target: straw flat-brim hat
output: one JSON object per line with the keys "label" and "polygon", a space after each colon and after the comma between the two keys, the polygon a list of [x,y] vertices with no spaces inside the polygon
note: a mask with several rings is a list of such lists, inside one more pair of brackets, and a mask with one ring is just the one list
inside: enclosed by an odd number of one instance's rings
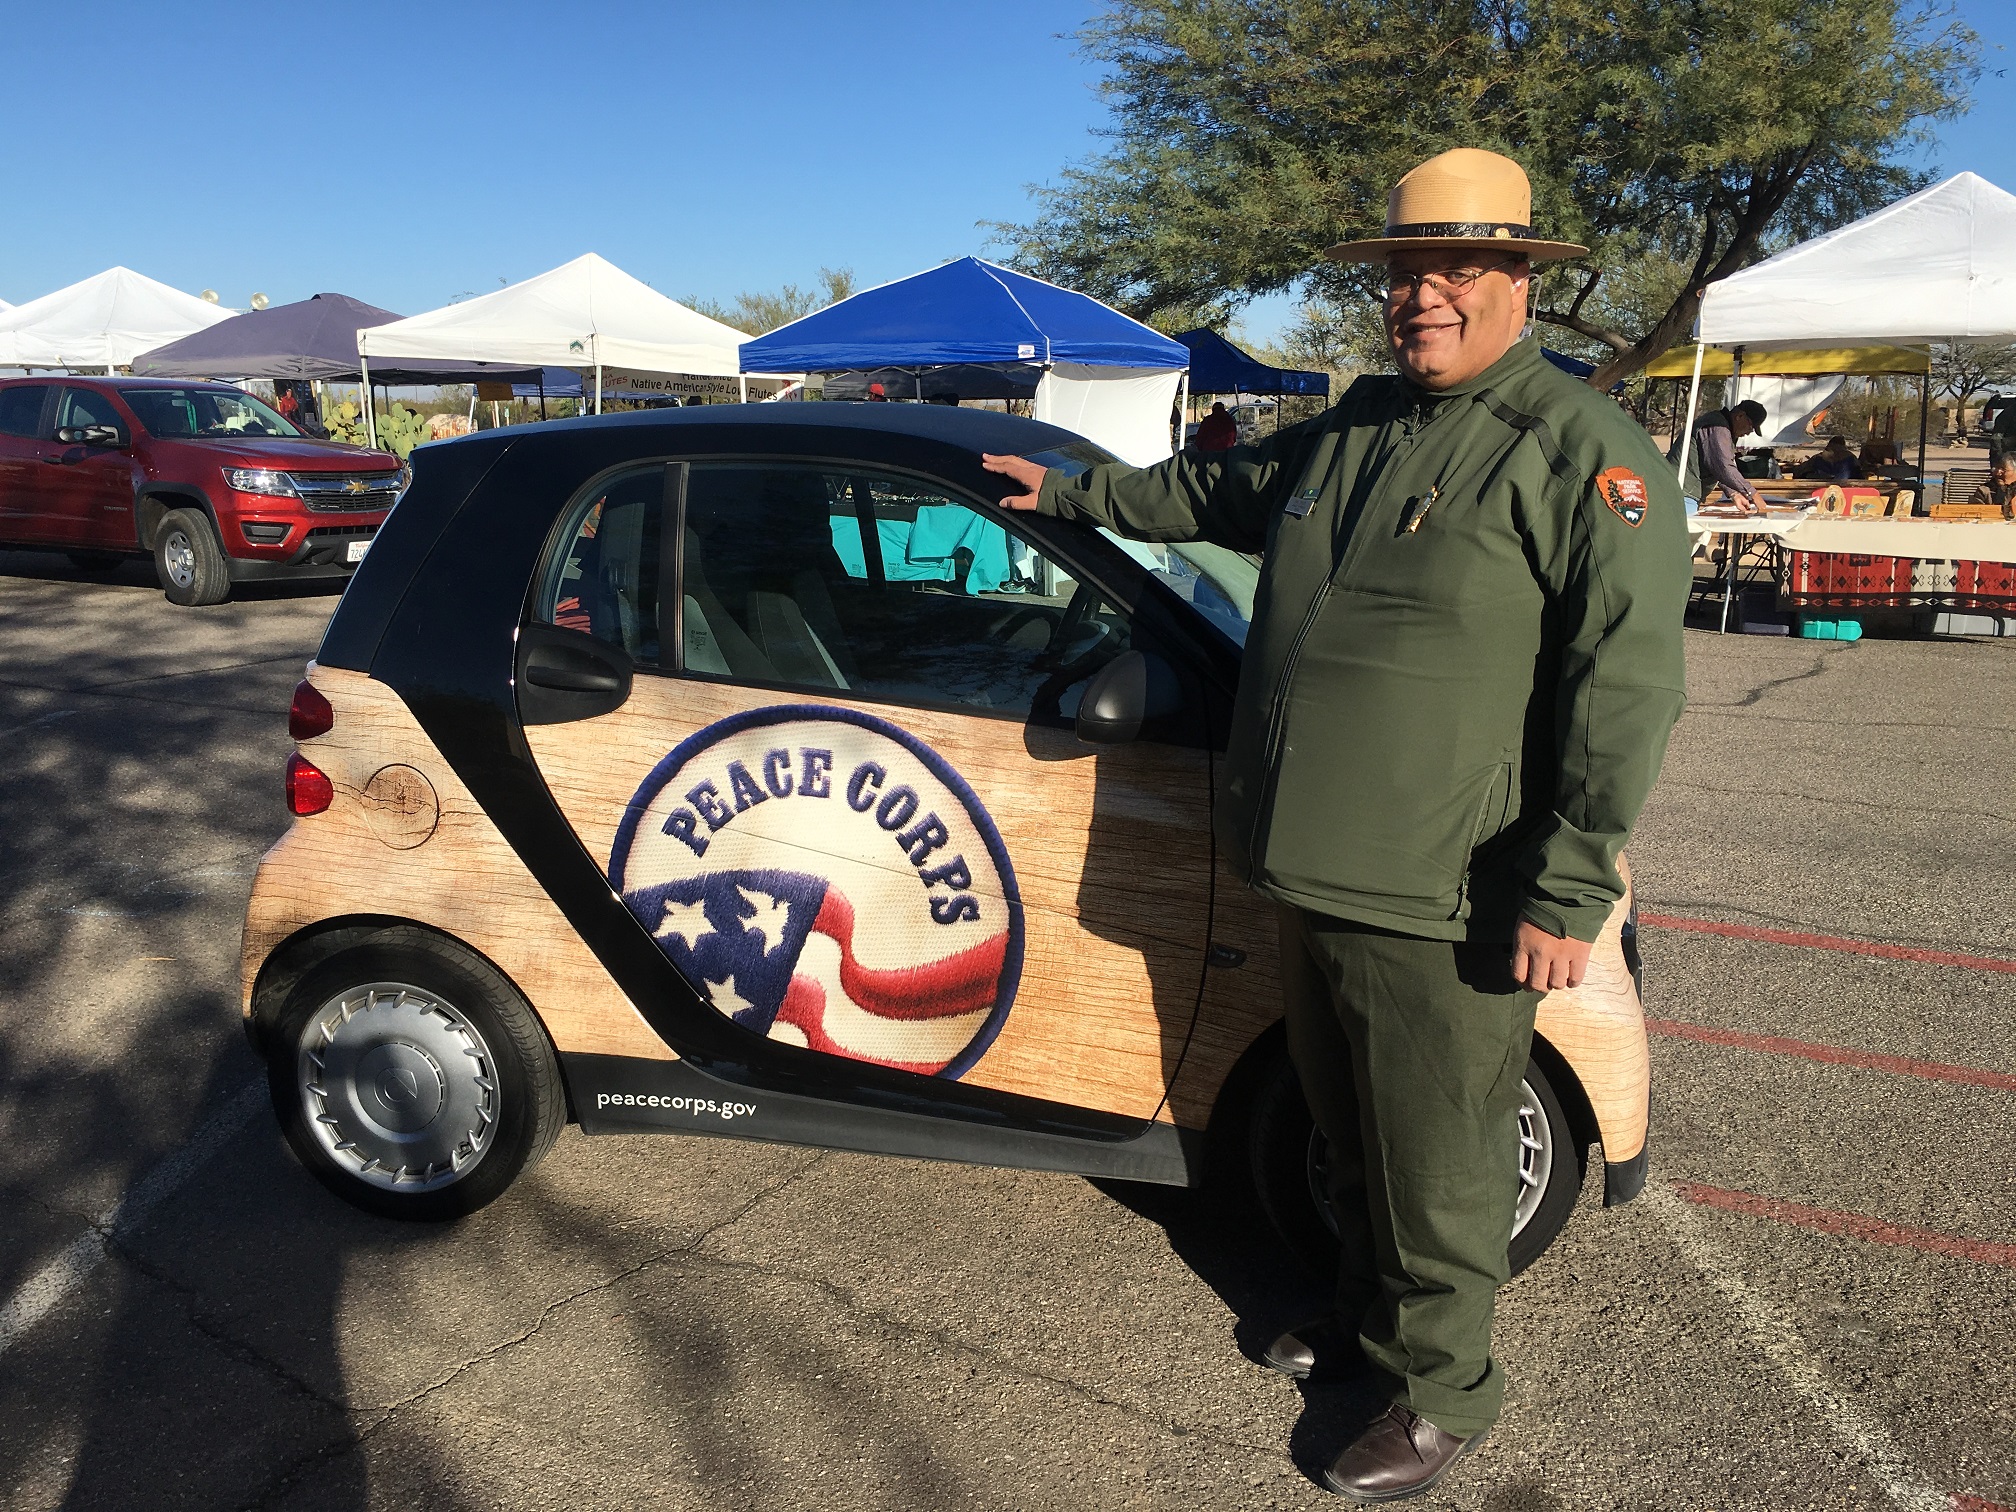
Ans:
{"label": "straw flat-brim hat", "polygon": [[1340,243],[1327,249],[1328,258],[1342,262],[1378,262],[1397,252],[1470,246],[1485,247],[1543,262],[1586,255],[1587,246],[1538,238],[1530,225],[1531,193],[1528,177],[1516,161],[1497,153],[1460,147],[1435,156],[1404,175],[1390,192],[1385,230],[1380,237]]}

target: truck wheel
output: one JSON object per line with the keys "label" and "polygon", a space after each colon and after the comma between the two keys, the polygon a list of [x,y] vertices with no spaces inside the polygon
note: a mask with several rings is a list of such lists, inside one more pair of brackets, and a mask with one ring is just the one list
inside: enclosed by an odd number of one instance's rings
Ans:
{"label": "truck wheel", "polygon": [[461,1216],[488,1204],[547,1152],[565,1119],[565,1099],[554,1053],[534,1013],[508,981],[480,957],[426,930],[393,927],[320,963],[293,987],[262,1037],[274,1109],[296,1157],[332,1192],[362,1209],[397,1219],[431,1221]]}
{"label": "truck wheel", "polygon": [[118,568],[125,559],[120,553],[108,551],[79,550],[66,553],[68,559],[74,567],[83,572],[95,574],[109,572]]}
{"label": "truck wheel", "polygon": [[230,594],[229,566],[214,529],[205,515],[193,510],[175,510],[164,515],[155,530],[154,556],[158,579],[170,603],[185,606],[205,606],[223,602]]}
{"label": "truck wheel", "polygon": [[[1273,1064],[1258,1078],[1248,1128],[1248,1154],[1256,1197],[1285,1245],[1316,1275],[1334,1276],[1338,1261],[1336,1220],[1330,1211],[1325,1178],[1328,1143],[1307,1110],[1296,1074],[1283,1046],[1276,1049]],[[1577,1139],[1544,1067],[1530,1057],[1523,1084],[1516,1136],[1520,1145],[1520,1179],[1513,1201],[1514,1227],[1508,1250],[1509,1271],[1515,1276],[1532,1264],[1563,1230],[1578,1200],[1586,1164],[1586,1149]]]}

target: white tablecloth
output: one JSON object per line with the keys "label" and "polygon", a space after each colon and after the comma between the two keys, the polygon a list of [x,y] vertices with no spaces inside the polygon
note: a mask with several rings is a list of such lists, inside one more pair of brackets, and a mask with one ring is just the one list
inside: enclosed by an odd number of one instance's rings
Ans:
{"label": "white tablecloth", "polygon": [[1725,534],[1778,536],[1789,550],[1885,556],[1932,560],[2016,562],[2016,521],[1957,521],[1922,519],[1850,519],[1817,517],[1708,517],[1688,516],[1687,525],[1693,535]]}

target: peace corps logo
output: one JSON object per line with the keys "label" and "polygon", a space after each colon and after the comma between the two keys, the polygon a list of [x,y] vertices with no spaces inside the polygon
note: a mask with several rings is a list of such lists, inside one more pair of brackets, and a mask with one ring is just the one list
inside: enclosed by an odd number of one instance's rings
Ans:
{"label": "peace corps logo", "polygon": [[1012,1007],[1024,953],[1023,911],[1010,861],[995,825],[970,787],[940,756],[894,724],[854,710],[791,704],[743,712],[701,729],[660,761],[633,796],[615,838],[609,870],[612,885],[690,983],[720,1012],[758,1033],[820,1052],[948,1078],[961,1077],[991,1045]]}

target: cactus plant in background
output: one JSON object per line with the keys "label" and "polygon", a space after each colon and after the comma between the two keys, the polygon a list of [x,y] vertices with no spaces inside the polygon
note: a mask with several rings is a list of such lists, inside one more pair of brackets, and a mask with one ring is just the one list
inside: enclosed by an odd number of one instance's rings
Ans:
{"label": "cactus plant in background", "polygon": [[[430,439],[426,417],[396,401],[376,418],[377,447],[404,459],[408,458],[414,447]],[[355,401],[345,401],[326,410],[323,419],[331,439],[358,446],[370,444],[361,408]]]}

